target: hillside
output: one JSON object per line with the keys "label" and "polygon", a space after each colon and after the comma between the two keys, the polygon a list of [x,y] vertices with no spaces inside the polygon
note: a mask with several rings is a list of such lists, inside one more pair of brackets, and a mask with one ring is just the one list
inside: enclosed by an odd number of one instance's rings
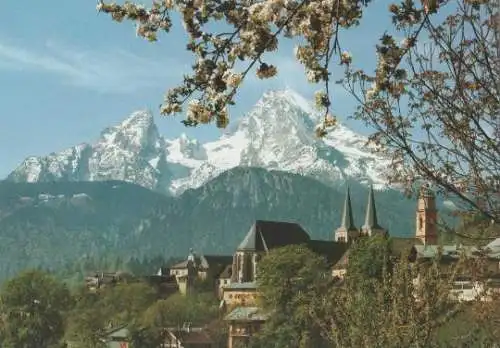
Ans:
{"label": "hillside", "polygon": [[[188,190],[178,197],[169,197],[130,183],[114,181],[97,182],[14,183],[7,181],[0,182],[0,278],[10,275],[26,267],[56,267],[85,256],[115,255],[124,258],[162,255],[166,257],[184,256],[191,246],[202,253],[231,253],[256,218],[300,222],[314,238],[330,239],[334,230],[338,226],[344,198],[344,191],[339,191],[310,178],[294,174],[257,168],[235,168],[220,175],[199,188]],[[414,202],[404,198],[393,190],[377,192],[376,198],[380,222],[395,235],[408,235],[413,233]],[[368,190],[365,186],[352,182],[351,186],[354,215],[357,226],[362,225]]]}

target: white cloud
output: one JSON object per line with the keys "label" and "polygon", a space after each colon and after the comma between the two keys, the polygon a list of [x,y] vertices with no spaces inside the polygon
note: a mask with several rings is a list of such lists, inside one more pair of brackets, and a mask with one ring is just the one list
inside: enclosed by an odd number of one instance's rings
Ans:
{"label": "white cloud", "polygon": [[182,64],[175,61],[166,59],[158,60],[141,57],[125,50],[92,51],[70,47],[52,42],[47,42],[41,49],[27,48],[0,42],[0,69],[22,72],[41,72],[56,75],[66,84],[89,89],[104,93],[131,93],[141,89],[152,87],[160,87],[168,84],[169,80],[180,77],[183,70]]}

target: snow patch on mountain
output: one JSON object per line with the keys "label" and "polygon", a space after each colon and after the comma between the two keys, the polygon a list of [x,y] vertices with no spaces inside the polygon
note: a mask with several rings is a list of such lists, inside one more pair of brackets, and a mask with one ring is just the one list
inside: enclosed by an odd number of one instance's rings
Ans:
{"label": "snow patch on mountain", "polygon": [[313,177],[329,185],[339,185],[349,178],[380,187],[385,185],[384,171],[388,163],[382,157],[372,154],[365,146],[366,138],[339,124],[324,139],[317,139],[314,130],[321,120],[321,114],[317,112],[309,101],[290,89],[266,92],[249,113],[232,124],[219,139],[204,144],[183,134],[175,139],[165,139],[159,134],[152,114],[147,111],[135,112],[119,125],[105,129],[95,144],[82,144],[48,156],[28,158],[7,177],[14,181],[34,182],[41,181],[122,180],[131,182],[159,191],[177,195],[188,189],[199,187],[228,169],[248,166],[285,171]]}
{"label": "snow patch on mountain", "polygon": [[314,130],[321,120],[321,116],[307,100],[290,89],[280,91],[272,91],[265,94],[248,114],[243,117],[225,134],[220,139],[203,145],[208,159],[195,161],[191,158],[183,162],[193,169],[190,175],[173,181],[170,189],[175,195],[187,189],[198,187],[226,170],[239,166],[252,166],[265,168],[271,170],[280,170],[310,176],[330,185],[342,184],[345,179],[353,178],[365,183],[372,183],[377,189],[386,186],[383,173],[388,164],[386,160],[371,153],[365,146],[366,138],[352,131],[341,124],[334,128],[328,136],[322,139],[316,138]]}

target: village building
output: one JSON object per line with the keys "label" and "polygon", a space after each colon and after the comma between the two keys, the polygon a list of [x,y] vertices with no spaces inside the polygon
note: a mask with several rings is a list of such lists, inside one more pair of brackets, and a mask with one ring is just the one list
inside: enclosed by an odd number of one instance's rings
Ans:
{"label": "village building", "polygon": [[[220,300],[220,307],[228,324],[228,348],[233,348],[248,341],[259,329],[268,317],[257,305],[258,291],[257,283],[259,271],[259,263],[265,255],[274,249],[290,245],[304,245],[312,251],[324,257],[330,267],[332,278],[342,279],[346,274],[349,262],[350,246],[359,239],[377,235],[389,237],[389,231],[380,224],[377,214],[374,190],[370,186],[363,225],[359,229],[355,226],[349,187],[346,193],[340,224],[332,236],[332,240],[314,240],[299,224],[291,222],[256,220],[232,255],[198,255],[191,249],[187,259],[174,265],[168,269],[161,269],[156,276],[148,276],[148,282],[162,288],[167,295],[177,291],[188,296],[195,287],[197,282],[203,282],[212,288]],[[444,270],[457,262],[463,256],[472,261],[479,258],[485,262],[486,271],[482,270],[482,276],[487,278],[487,286],[500,293],[500,238],[484,248],[456,245],[438,245],[438,215],[434,193],[423,187],[417,199],[415,232],[410,237],[391,237],[391,252],[393,258],[408,257],[409,262],[416,265],[429,264],[439,256],[441,266]],[[471,262],[456,281],[450,295],[454,299],[465,301],[477,298],[480,292],[485,300],[489,298],[473,279],[475,275]],[[100,272],[86,279],[88,286],[95,289],[120,282],[120,275]],[[185,329],[182,335],[173,331],[167,336],[172,339],[168,347],[192,347],[186,344],[187,333]],[[184,343],[179,343],[178,337],[183,337]]]}
{"label": "village building", "polygon": [[[272,249],[295,244],[304,244],[316,253],[325,257],[331,267],[333,277],[341,278],[345,276],[349,260],[349,246],[359,238],[377,235],[389,236],[389,231],[378,222],[374,191],[370,186],[364,224],[358,229],[354,223],[349,189],[347,189],[340,226],[336,229],[332,241],[312,240],[302,227],[296,223],[268,221],[256,221],[236,250],[233,258],[231,282],[229,286],[223,287],[223,299],[221,305],[228,313],[225,318],[229,324],[228,347],[233,348],[240,342],[245,343],[255,334],[266,319],[266,314],[256,306],[258,270],[258,264],[262,257]],[[394,258],[407,257],[410,263],[423,263],[430,262],[440,255],[440,265],[444,267],[455,264],[463,254],[472,259],[480,257],[486,261],[486,274],[488,286],[500,293],[500,240],[486,249],[453,245],[438,245],[437,211],[434,193],[427,188],[423,188],[418,196],[416,214],[416,229],[412,237],[391,237],[391,253]],[[455,280],[454,287],[450,294],[451,298],[461,300],[476,299],[480,289],[469,279],[472,274],[468,274],[469,278],[463,275]],[[470,273],[472,268],[466,267],[463,272]]]}
{"label": "village building", "polygon": [[[206,329],[202,327],[192,327],[190,323],[184,323],[182,327],[173,327],[164,329],[161,347],[164,348],[215,348],[214,340],[211,338]],[[106,348],[129,348],[131,347],[129,339],[130,334],[126,325],[120,326],[108,329],[101,340]],[[71,348],[72,344],[68,341],[68,347]]]}
{"label": "village building", "polygon": [[228,323],[228,346],[229,348],[247,345],[249,342],[252,336],[259,332],[260,328],[265,322],[268,317],[258,306],[250,306],[246,307],[240,306],[230,312],[225,319]]}

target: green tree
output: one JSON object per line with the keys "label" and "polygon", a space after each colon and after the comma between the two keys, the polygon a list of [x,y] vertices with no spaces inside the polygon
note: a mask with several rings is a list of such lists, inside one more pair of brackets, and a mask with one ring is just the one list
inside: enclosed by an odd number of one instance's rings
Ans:
{"label": "green tree", "polygon": [[349,249],[349,260],[347,269],[347,273],[350,274],[350,278],[357,277],[360,281],[364,279],[368,280],[377,279],[382,279],[383,275],[386,270],[390,273],[391,265],[391,243],[390,239],[383,235],[376,235],[370,238],[361,238],[353,243]]}
{"label": "green tree", "polygon": [[70,292],[64,284],[58,282],[51,275],[38,271],[26,271],[6,282],[2,288],[0,296],[0,312],[2,313],[0,329],[1,346],[7,348],[36,348],[57,347],[60,343],[64,333],[64,315],[71,303]]}
{"label": "green tree", "polygon": [[101,340],[105,332],[111,327],[115,327],[123,325],[137,326],[143,314],[158,298],[156,291],[146,284],[141,282],[134,282],[130,283],[124,283],[111,287],[102,289],[97,293],[89,291],[84,288],[77,290],[74,295],[75,301],[75,306],[68,318],[68,328],[65,337],[75,345],[82,348],[86,347],[95,348],[101,347]]}
{"label": "green tree", "polygon": [[105,307],[101,305],[101,301],[100,294],[89,291],[86,287],[82,286],[74,290],[73,294],[74,306],[72,310],[68,313],[67,320],[67,327],[65,333],[65,340],[69,342],[74,346],[78,348],[100,348],[104,345],[101,340],[104,333],[109,315],[109,311]]}
{"label": "green tree", "polygon": [[259,347],[273,346],[304,347],[320,347],[321,343],[318,326],[314,323],[309,312],[315,297],[327,286],[331,277],[324,259],[311,251],[305,246],[292,245],[274,250],[265,256],[258,265],[258,281],[260,296],[260,305],[270,316],[266,322],[262,331],[256,339],[255,345]]}
{"label": "green tree", "polygon": [[[343,281],[317,297],[317,301],[312,308],[319,324],[322,328],[322,334],[336,347],[437,347],[436,333],[438,329],[462,310],[462,304],[449,301],[449,292],[452,280],[459,265],[445,272],[439,265],[439,260],[435,260],[429,264],[410,264],[405,254],[399,259],[390,258],[390,242],[372,237],[357,245],[363,245],[366,249],[354,248],[355,252],[349,254],[349,264],[347,273]],[[392,260],[389,267],[385,260]],[[375,262],[374,267],[368,265]]]}
{"label": "green tree", "polygon": [[[143,313],[141,321],[137,327],[145,330],[138,336],[140,340],[146,340],[149,342],[155,342],[161,338],[165,327],[182,327],[185,323],[189,323],[193,326],[205,325],[209,323],[215,323],[219,318],[219,311],[217,301],[212,293],[195,293],[189,296],[185,296],[178,293],[166,299],[161,299],[154,303]],[[214,335],[218,334],[220,327],[212,326]],[[139,346],[138,341],[135,345]]]}

